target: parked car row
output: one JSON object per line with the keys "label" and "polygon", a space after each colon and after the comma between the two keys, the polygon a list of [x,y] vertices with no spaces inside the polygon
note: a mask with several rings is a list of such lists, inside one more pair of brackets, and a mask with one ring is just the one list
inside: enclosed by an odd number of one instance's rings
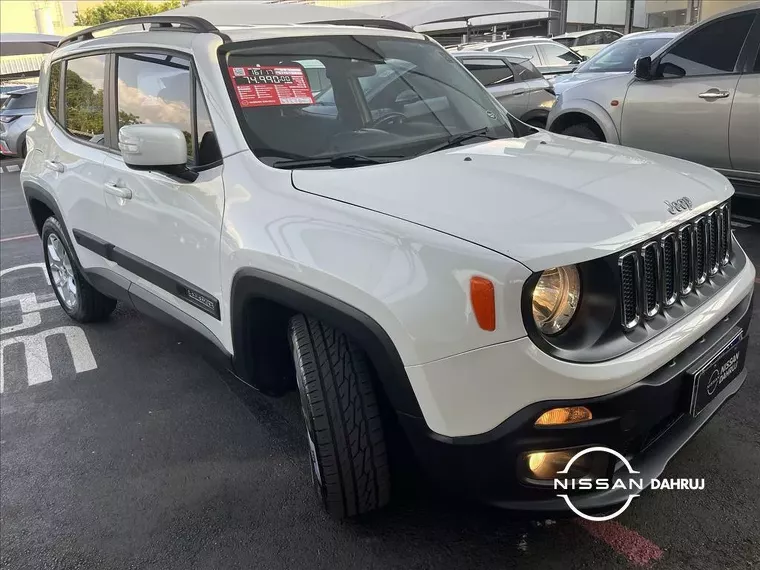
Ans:
{"label": "parked car row", "polygon": [[26,132],[33,123],[37,97],[37,86],[29,87],[26,86],[10,91],[0,107],[0,154],[25,157],[27,152],[26,141]]}
{"label": "parked car row", "polygon": [[731,180],[738,194],[760,197],[760,5],[752,4],[717,16],[681,33],[665,32],[634,34],[622,38],[585,63],[573,75],[554,83],[559,96],[549,116],[548,129],[554,132],[648,150],[681,158],[714,168]]}

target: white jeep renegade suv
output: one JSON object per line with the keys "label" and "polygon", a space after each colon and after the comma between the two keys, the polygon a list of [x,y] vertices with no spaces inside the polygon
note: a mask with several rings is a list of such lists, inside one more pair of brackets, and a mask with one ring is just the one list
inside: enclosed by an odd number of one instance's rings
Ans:
{"label": "white jeep renegade suv", "polygon": [[[316,487],[328,512],[345,517],[378,508],[390,500],[390,460],[405,437],[422,466],[436,479],[479,500],[507,508],[552,511],[568,509],[550,483],[577,450],[600,444],[624,454],[644,476],[658,476],[671,458],[742,385],[755,270],[729,229],[731,185],[715,171],[674,158],[538,131],[512,119],[458,62],[431,39],[388,21],[218,28],[201,18],[164,16],[134,19],[148,29],[95,37],[105,24],[64,39],[43,68],[35,124],[30,128],[21,184],[43,243],[45,261],[60,304],[73,319],[83,322],[106,319],[118,300],[197,333],[242,381],[272,395],[298,386]],[[605,511],[627,499],[625,490],[582,492],[573,502],[579,509]],[[615,477],[616,464],[591,454],[574,463],[571,477]]]}

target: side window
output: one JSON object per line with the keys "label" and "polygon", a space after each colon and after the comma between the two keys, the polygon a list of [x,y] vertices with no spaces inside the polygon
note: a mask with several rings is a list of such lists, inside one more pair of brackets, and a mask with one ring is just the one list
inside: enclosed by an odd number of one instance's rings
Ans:
{"label": "side window", "polygon": [[64,119],[63,126],[68,133],[83,140],[97,144],[104,145],[104,86],[106,55],[95,55],[66,60],[64,84]]}
{"label": "side window", "polygon": [[592,33],[578,38],[577,46],[585,46],[596,45],[602,43],[601,38],[601,33]]}
{"label": "side window", "polygon": [[543,78],[542,74],[528,61],[517,62],[511,61],[511,65],[518,75],[520,81],[525,81]]}
{"label": "side window", "polygon": [[192,115],[192,100],[190,62],[186,59],[175,56],[159,54],[119,54],[117,58],[117,95],[118,129],[126,125],[159,123],[174,126],[183,132],[187,141],[189,165],[195,165],[195,144],[193,140]]}
{"label": "side window", "polygon": [[463,60],[465,67],[486,87],[509,83],[514,81],[514,76],[510,68],[503,60],[495,58],[489,58],[487,59],[467,59]]}
{"label": "side window", "polygon": [[49,80],[48,99],[47,104],[48,110],[52,116],[58,119],[58,112],[60,89],[61,68],[62,64],[60,61],[52,64],[50,69]]}
{"label": "side window", "polygon": [[759,47],[758,51],[753,70],[755,72],[760,72],[760,49]]}
{"label": "side window", "polygon": [[723,19],[703,27],[687,35],[660,60],[660,74],[664,77],[683,76],[680,70],[684,71],[686,76],[698,76],[731,73],[734,71],[738,57],[754,19],[754,13],[745,13]]}
{"label": "side window", "polygon": [[549,66],[566,66],[581,62],[580,57],[570,50],[559,45],[546,43],[548,44],[539,44],[545,64]]}
{"label": "side window", "polygon": [[527,45],[523,46],[517,46],[508,48],[504,50],[500,50],[500,53],[504,53],[513,56],[519,56],[524,57],[536,64],[539,62],[538,53],[535,45]]}
{"label": "side window", "polygon": [[620,35],[614,32],[608,31],[609,32],[604,32],[603,37],[603,41],[600,43],[607,44],[612,43],[621,37]]}

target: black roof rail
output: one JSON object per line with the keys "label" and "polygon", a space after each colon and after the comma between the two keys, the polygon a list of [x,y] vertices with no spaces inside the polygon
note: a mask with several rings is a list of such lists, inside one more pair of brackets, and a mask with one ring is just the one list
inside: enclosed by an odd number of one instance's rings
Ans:
{"label": "black roof rail", "polygon": [[200,33],[219,33],[218,28],[205,19],[194,16],[180,16],[157,15],[129,18],[105,23],[90,27],[65,37],[58,43],[58,47],[85,40],[94,39],[93,33],[113,28],[131,25],[147,24],[153,27],[183,31],[190,31]]}
{"label": "black roof rail", "polygon": [[371,27],[416,33],[414,29],[406,25],[395,21],[378,18],[376,19],[354,19],[336,20],[312,22],[304,22],[304,24],[326,24],[352,26]]}

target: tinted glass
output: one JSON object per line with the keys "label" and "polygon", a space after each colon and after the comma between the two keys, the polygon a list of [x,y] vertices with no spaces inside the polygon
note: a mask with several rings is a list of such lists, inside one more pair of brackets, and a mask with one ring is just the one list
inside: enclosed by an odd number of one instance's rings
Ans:
{"label": "tinted glass", "polygon": [[58,111],[60,87],[60,79],[62,62],[56,62],[51,65],[49,79],[48,102],[48,110],[54,117],[58,118]]}
{"label": "tinted glass", "polygon": [[[601,33],[592,33],[579,37],[577,41],[576,46],[583,46],[596,45],[602,43]],[[571,45],[567,47],[572,47]]]}
{"label": "tinted glass", "polygon": [[104,121],[103,117],[104,105],[104,95],[103,91],[106,55],[97,55],[68,60],[66,65],[64,95],[65,101],[65,114],[64,127],[71,135],[96,144],[104,144]]}
{"label": "tinted glass", "polygon": [[650,56],[673,38],[653,38],[641,37],[636,39],[630,39],[617,42],[606,47],[588,60],[584,62],[575,71],[579,73],[598,72],[632,72],[635,59]]}
{"label": "tinted glass", "polygon": [[720,74],[733,72],[739,55],[754,18],[754,13],[745,13],[717,21],[687,35],[660,60],[660,64],[671,63],[685,70],[687,76],[694,76]]}
{"label": "tinted glass", "polygon": [[576,38],[569,37],[567,38],[556,38],[553,40],[567,47],[571,47],[575,44],[576,40]]}
{"label": "tinted glass", "polygon": [[3,106],[3,109],[7,110],[18,109],[32,109],[36,106],[37,92],[33,92],[21,95],[11,95],[6,101]]}
{"label": "tinted glass", "polygon": [[758,49],[758,53],[756,59],[753,70],[755,72],[760,72],[760,49]]}
{"label": "tinted glass", "polygon": [[487,87],[489,86],[507,83],[514,81],[513,73],[504,61],[497,59],[490,58],[488,59],[468,59],[462,60],[465,66],[481,83]]}
{"label": "tinted glass", "polygon": [[539,47],[542,53],[545,65],[552,66],[566,66],[578,63],[582,60],[578,55],[568,49],[556,44],[540,44]]}
{"label": "tinted glass", "polygon": [[622,37],[622,36],[614,32],[609,31],[603,33],[602,43],[606,44],[611,43]]}
{"label": "tinted glass", "polygon": [[188,144],[188,161],[194,163],[194,146],[192,140],[192,109],[190,64],[188,60],[174,56],[151,54],[118,55],[117,62],[117,92],[118,126],[137,124],[167,124],[180,129],[184,134]]}
{"label": "tinted glass", "polygon": [[524,81],[535,79],[542,79],[543,75],[536,69],[534,65],[527,60],[517,62],[513,60],[509,60],[512,66],[518,76],[519,80]]}
{"label": "tinted glass", "polygon": [[527,59],[535,65],[539,63],[538,53],[535,45],[527,45],[521,46],[510,47],[502,50],[498,50],[499,53],[503,53],[510,56],[519,56]]}
{"label": "tinted glass", "polygon": [[[288,168],[288,160],[324,159],[348,154],[402,161],[438,147],[456,135],[479,130],[491,137],[512,136],[508,115],[488,94],[480,83],[470,76],[452,56],[431,42],[387,37],[333,35],[329,36],[259,42],[253,47],[232,49],[227,56],[226,74],[233,86],[232,99],[242,118],[242,128],[254,153],[266,163]],[[317,96],[302,62],[317,59],[332,82],[331,88]]]}

